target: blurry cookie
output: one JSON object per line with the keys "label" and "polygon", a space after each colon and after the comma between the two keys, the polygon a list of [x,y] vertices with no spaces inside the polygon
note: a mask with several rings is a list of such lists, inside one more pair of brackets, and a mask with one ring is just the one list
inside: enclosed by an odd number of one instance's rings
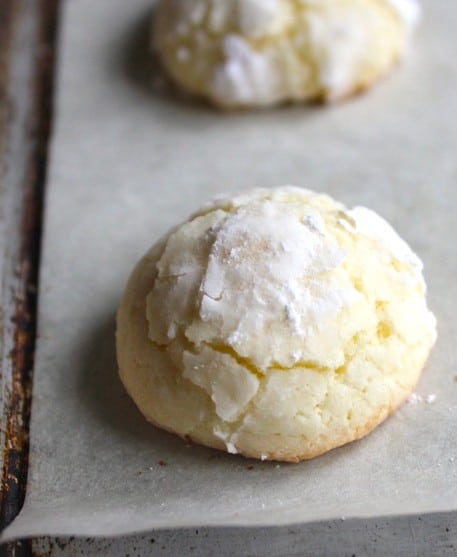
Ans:
{"label": "blurry cookie", "polygon": [[165,67],[174,80],[186,91],[207,98],[217,105],[231,107],[266,106],[288,101],[336,100],[368,87],[388,71],[404,52],[411,32],[418,20],[420,11],[417,0],[161,0],[158,5],[153,32],[155,46]]}
{"label": "blurry cookie", "polygon": [[129,281],[118,313],[117,350],[122,383],[147,419],[160,427],[204,445],[255,458],[294,461],[311,458],[367,434],[397,408],[413,390],[436,337],[435,318],[427,308],[421,262],[408,246],[379,215],[360,206],[349,210],[329,197],[294,187],[283,187],[271,190],[259,189],[214,201],[164,237],[140,260]]}

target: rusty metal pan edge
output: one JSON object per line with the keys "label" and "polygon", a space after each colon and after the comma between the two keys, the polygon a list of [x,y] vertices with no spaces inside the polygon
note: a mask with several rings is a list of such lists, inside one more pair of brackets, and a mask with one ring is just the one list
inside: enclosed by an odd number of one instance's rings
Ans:
{"label": "rusty metal pan edge", "polygon": [[[6,527],[21,509],[25,495],[27,476],[29,440],[28,435],[32,389],[32,378],[36,331],[37,289],[43,200],[46,170],[47,150],[51,124],[54,63],[58,10],[58,0],[3,0],[0,9],[1,32],[0,91],[2,111],[0,117],[0,197],[1,201],[0,228],[4,241],[0,245],[0,308],[1,407],[2,483],[0,502],[0,529]],[[0,555],[27,555],[31,554],[30,543],[20,543],[1,546]]]}

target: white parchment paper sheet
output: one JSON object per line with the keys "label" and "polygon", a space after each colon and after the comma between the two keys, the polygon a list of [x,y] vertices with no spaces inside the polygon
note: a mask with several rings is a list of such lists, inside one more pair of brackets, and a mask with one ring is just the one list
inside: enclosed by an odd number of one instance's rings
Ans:
{"label": "white parchment paper sheet", "polygon": [[[456,350],[457,262],[455,245],[457,204],[457,4],[444,0],[425,0],[425,19],[408,62],[370,93],[346,104],[329,109],[292,107],[256,113],[224,114],[184,100],[154,93],[142,73],[148,64],[144,46],[151,9],[150,0],[68,0],[65,5],[61,43],[56,124],[49,177],[40,294],[39,340],[35,374],[28,495],[20,516],[7,531],[6,538],[44,534],[114,535],[161,527],[209,525],[273,525],[349,517],[364,517],[457,509],[457,413]],[[389,219],[425,261],[431,306],[439,320],[439,341],[416,392],[424,396],[436,393],[436,402],[407,405],[364,440],[297,466],[255,462],[189,445],[146,424],[120,386],[114,354],[114,312],[132,265],[157,237],[213,194],[255,185],[268,186],[291,183],[325,191],[345,202],[370,206]]]}

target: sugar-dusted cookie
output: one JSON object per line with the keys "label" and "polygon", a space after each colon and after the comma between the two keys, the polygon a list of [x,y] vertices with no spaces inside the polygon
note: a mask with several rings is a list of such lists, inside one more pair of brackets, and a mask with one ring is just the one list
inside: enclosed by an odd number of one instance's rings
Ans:
{"label": "sugar-dusted cookie", "polygon": [[370,210],[359,206],[349,210],[329,197],[292,186],[273,189],[258,189],[212,202],[164,237],[140,260],[129,281],[118,313],[117,348],[121,380],[145,417],[156,425],[201,444],[254,458],[293,461],[305,460],[364,436],[394,411],[412,392],[436,337],[436,320],[427,307],[421,261],[385,220]]}
{"label": "sugar-dusted cookie", "polygon": [[160,0],[153,25],[153,42],[167,71],[181,87],[189,92],[207,98],[217,105],[228,107],[266,106],[288,101],[335,100],[366,88],[387,72],[403,54],[420,13],[417,0]]}

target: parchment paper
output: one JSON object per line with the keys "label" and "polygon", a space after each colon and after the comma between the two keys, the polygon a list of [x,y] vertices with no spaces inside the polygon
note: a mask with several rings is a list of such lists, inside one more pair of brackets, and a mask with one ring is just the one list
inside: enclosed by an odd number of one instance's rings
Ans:
{"label": "parchment paper", "polygon": [[[331,519],[457,510],[457,382],[456,349],[457,262],[455,245],[457,204],[457,4],[444,0],[425,0],[425,19],[407,63],[369,94],[332,109],[293,107],[254,113],[224,114],[174,96],[153,93],[143,73],[147,64],[144,45],[151,9],[150,0],[74,0],[66,2],[61,42],[56,124],[49,177],[40,294],[39,340],[35,371],[29,482],[25,507],[3,538],[44,534],[115,535],[155,528],[209,525],[274,525]],[[155,239],[211,195],[255,185],[272,186],[288,182],[325,191],[347,203],[367,205],[387,217],[425,261],[431,306],[439,320],[439,340],[416,392],[423,396],[436,395],[435,403],[408,404],[366,439],[297,466],[255,462],[189,445],[147,424],[125,394],[117,377],[114,349],[114,311],[131,267]]]}

